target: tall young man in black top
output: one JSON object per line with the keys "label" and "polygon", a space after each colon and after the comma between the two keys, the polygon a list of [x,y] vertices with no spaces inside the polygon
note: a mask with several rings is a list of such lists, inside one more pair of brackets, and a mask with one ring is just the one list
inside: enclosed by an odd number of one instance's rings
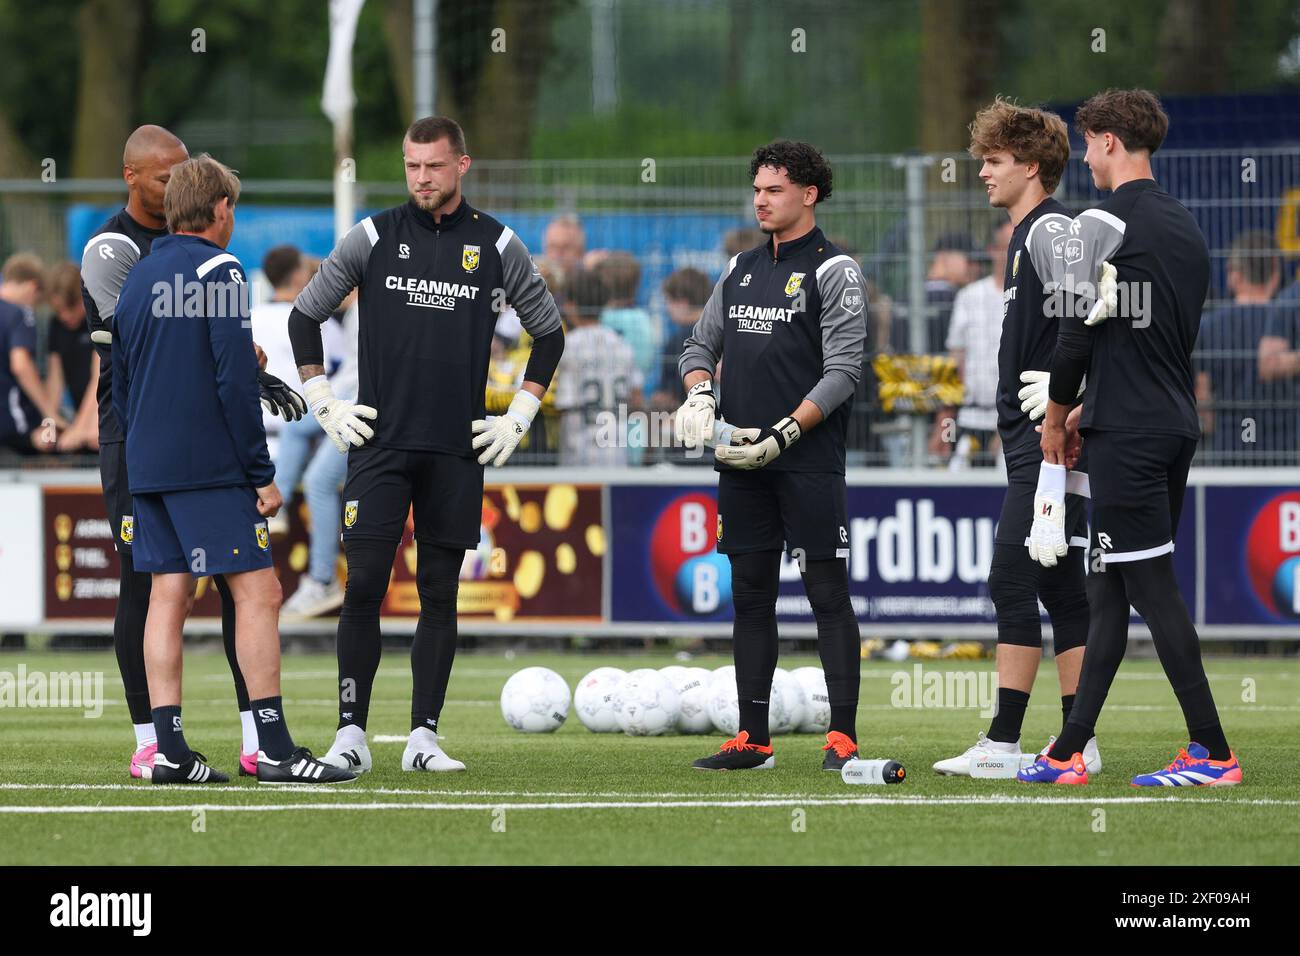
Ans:
{"label": "tall young man in black top", "polygon": [[[1075,123],[1086,144],[1085,160],[1099,189],[1112,193],[1099,206],[1082,212],[1070,225],[1055,299],[1061,330],[1050,369],[1049,401],[1040,440],[1045,462],[1068,466],[1069,449],[1080,434],[1087,448],[1092,499],[1092,546],[1099,559],[1090,580],[1091,624],[1076,702],[1059,740],[1019,777],[1029,782],[1086,783],[1089,777],[1079,754],[1092,731],[1126,648],[1130,603],[1146,621],[1163,667],[1182,708],[1190,742],[1166,768],[1132,778],[1134,786],[1171,787],[1241,783],[1241,769],[1226,740],[1202,664],[1197,633],[1179,589],[1172,556],[1191,461],[1200,435],[1191,357],[1210,280],[1207,244],[1193,216],[1153,180],[1150,157],[1164,140],[1169,121],[1156,97],[1146,90],[1106,90],[1079,107]],[[1119,306],[1114,315],[1099,298],[1098,277],[1106,260],[1114,266]],[[1059,522],[1059,515],[1035,510],[1034,528]],[[1088,380],[1081,407],[1069,409],[1085,372]]]}
{"label": "tall young man in black top", "polygon": [[[864,362],[866,302],[861,267],[827,240],[815,221],[815,206],[831,196],[832,170],[820,152],[806,143],[780,141],[758,148],[750,162],[755,216],[767,242],[732,258],[684,347],[679,367],[687,397],[675,416],[675,430],[689,449],[715,438],[715,414],[736,428],[728,443],[714,447],[719,472],[717,548],[730,560],[735,614],[733,637],[740,716],[739,733],[716,754],[694,762],[702,770],[762,769],[775,765],[768,723],[769,695],[778,652],[776,602],[782,553],[786,548],[799,566],[816,623],[832,713],[822,768],[836,771],[857,753],[855,718],[859,687],[859,631],[848,593],[845,441],[851,402]],[[716,390],[713,377],[720,359],[724,369]]]}
{"label": "tall young man in black top", "polygon": [[[1041,565],[1026,553],[1042,458],[1034,420],[1043,413],[1032,404],[1022,408],[1021,391],[1041,390],[1056,342],[1057,324],[1044,316],[1045,291],[1071,219],[1068,210],[1052,197],[1069,157],[1068,131],[1061,117],[1044,110],[1020,106],[999,98],[978,113],[971,125],[971,154],[982,163],[980,174],[992,206],[1006,210],[1014,229],[1008,248],[996,404],[1009,485],[997,528],[988,582],[997,617],[998,706],[988,730],[964,753],[933,764],[939,774],[971,775],[971,766],[986,758],[1021,754],[1021,728],[1042,654],[1040,600],[1051,618],[1063,714],[1068,716],[1073,702],[1088,629],[1088,605],[1085,587],[1086,516],[1083,498],[1076,493],[1065,498],[1067,535],[1060,555],[1052,548],[1049,566]],[[1095,738],[1083,748],[1093,773],[1101,768]],[[1082,491],[1086,474],[1075,472],[1076,492]]]}
{"label": "tall young man in black top", "polygon": [[[430,117],[414,122],[403,139],[403,156],[410,201],[361,221],[347,233],[296,300],[288,329],[306,397],[327,435],[348,458],[342,524],[348,576],[338,633],[339,721],[335,742],[323,760],[364,772],[373,765],[365,738],[371,692],[381,653],[380,610],[409,513],[413,507],[420,614],[411,653],[413,680],[411,732],[401,765],[407,771],[457,771],[465,766],[440,749],[437,731],[455,651],[458,578],[465,551],[479,542],[484,464],[504,465],[530,426],[564,349],[559,309],[515,232],[463,200],[460,181],[472,165],[461,127],[451,119]],[[509,304],[534,340],[522,387],[503,416],[485,418],[485,388],[496,317]],[[358,402],[336,399],[324,374],[321,326],[353,288],[359,288]]]}

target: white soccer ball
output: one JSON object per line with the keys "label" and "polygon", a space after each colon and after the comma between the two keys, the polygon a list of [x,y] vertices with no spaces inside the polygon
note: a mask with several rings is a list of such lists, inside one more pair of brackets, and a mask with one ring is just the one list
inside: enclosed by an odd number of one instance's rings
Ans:
{"label": "white soccer ball", "polygon": [[779,667],[774,670],[772,691],[769,700],[769,730],[772,735],[782,735],[796,732],[802,721],[806,705],[804,692],[798,681],[787,671]]}
{"label": "white soccer ball", "polygon": [[684,666],[675,664],[659,668],[658,672],[663,676],[676,688],[688,669]]}
{"label": "white soccer ball", "polygon": [[656,736],[671,731],[674,727],[680,708],[678,696],[672,684],[656,670],[649,667],[630,671],[613,689],[612,704],[619,728],[631,736]]}
{"label": "white soccer ball", "polygon": [[613,708],[612,695],[615,688],[627,674],[624,670],[613,667],[600,667],[590,672],[579,681],[574,692],[574,707],[581,722],[588,730],[598,733],[609,733],[619,730],[616,715]]}
{"label": "white soccer ball", "polygon": [[830,704],[824,672],[821,668],[809,666],[796,669],[790,674],[803,689],[805,700],[805,708],[802,720],[798,728],[800,732],[826,734],[830,725]]}
{"label": "white soccer ball", "polygon": [[715,730],[733,738],[739,731],[739,721],[738,695],[733,666],[729,665],[715,670],[710,681],[708,696],[708,713]]}
{"label": "white soccer ball", "polygon": [[676,725],[678,732],[685,734],[703,734],[713,731],[713,724],[708,707],[712,677],[712,673],[705,668],[680,668],[681,673],[675,685],[680,703],[680,710]]}
{"label": "white soccer ball", "polygon": [[570,690],[561,676],[552,670],[542,667],[529,667],[516,672],[507,681],[501,693],[501,709],[506,722],[516,730],[531,733],[554,732],[565,722],[571,699]]}

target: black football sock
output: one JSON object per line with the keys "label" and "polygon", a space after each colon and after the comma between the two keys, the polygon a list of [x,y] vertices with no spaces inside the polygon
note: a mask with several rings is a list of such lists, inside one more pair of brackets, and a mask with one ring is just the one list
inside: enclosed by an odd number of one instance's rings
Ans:
{"label": "black football sock", "polygon": [[765,746],[770,744],[768,709],[771,686],[778,655],[778,638],[775,605],[779,581],[780,551],[764,551],[729,556],[732,569],[732,586],[735,615],[733,627],[733,645],[740,717],[739,729],[748,733],[750,743]]}
{"label": "black football sock", "polygon": [[[1229,749],[1224,738],[1217,711],[1204,670],[1198,635],[1179,590],[1171,553],[1123,564],[1122,573],[1131,602],[1149,628],[1162,666],[1179,701],[1190,737],[1210,749],[1212,759],[1227,760]],[[1196,737],[1196,733],[1210,733],[1216,746]]]}
{"label": "black football sock", "polygon": [[1231,750],[1228,744],[1221,725],[1216,723],[1214,725],[1195,729],[1189,728],[1189,739],[1194,742],[1199,743],[1208,750],[1211,759],[1220,761],[1229,759],[1231,755]]}
{"label": "black football sock", "polygon": [[1062,695],[1061,699],[1062,709],[1062,727],[1068,721],[1073,707],[1076,695],[1072,694],[1069,695]]}
{"label": "black football sock", "polygon": [[144,657],[144,627],[147,616],[152,582],[151,573],[135,572],[131,552],[125,549],[119,555],[119,595],[114,617],[113,642],[131,722],[138,725],[152,722],[152,718]]}
{"label": "black football sock", "polygon": [[222,634],[225,653],[232,673],[238,709],[241,713],[249,710],[250,704],[246,684],[237,660],[236,645],[236,609],[234,599],[224,575],[214,575],[214,581],[220,596],[222,609]]}
{"label": "black football sock", "polygon": [[992,721],[987,735],[990,740],[1005,743],[1015,743],[1019,741],[1024,718],[1030,694],[1026,692],[1009,688],[999,687],[997,711]]}
{"label": "black football sock", "polygon": [[157,739],[157,748],[171,764],[181,764],[188,760],[192,753],[184,737],[181,719],[181,707],[177,705],[152,708],[152,718]]}
{"label": "black football sock", "polygon": [[436,733],[446,694],[457,645],[457,598],[459,574],[464,557],[463,551],[420,542],[417,546],[417,585],[420,601],[420,613],[411,651],[411,663],[413,679],[411,729],[425,728]]}
{"label": "black football sock", "polygon": [[281,695],[249,701],[257,727],[259,747],[270,759],[278,761],[287,758],[296,749],[288,731],[283,711]]}
{"label": "black football sock", "polygon": [[816,621],[818,649],[824,671],[831,710],[830,730],[844,734],[856,742],[856,716],[860,690],[861,642],[859,629],[850,598],[847,563],[844,559],[808,560],[802,574],[804,586]]}
{"label": "black football sock", "polygon": [[1112,567],[1103,565],[1089,573],[1086,585],[1090,611],[1089,630],[1080,677],[1069,716],[1048,755],[1054,760],[1068,760],[1074,753],[1079,752],[1094,735],[1095,724],[1126,651],[1129,619],[1129,601],[1123,577]]}
{"label": "black football sock", "polygon": [[339,729],[351,723],[365,730],[374,680],[381,658],[380,608],[389,584],[398,541],[362,538],[344,539],[344,546],[348,568],[347,584],[337,632],[337,652],[339,679]]}

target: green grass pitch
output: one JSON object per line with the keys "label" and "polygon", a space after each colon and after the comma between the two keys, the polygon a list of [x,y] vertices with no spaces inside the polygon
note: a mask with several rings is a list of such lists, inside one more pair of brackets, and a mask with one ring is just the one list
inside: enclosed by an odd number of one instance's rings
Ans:
{"label": "green grass pitch", "polygon": [[[1098,730],[1105,770],[1087,787],[1031,787],[1020,783],[938,777],[929,765],[963,750],[988,723],[975,709],[894,707],[892,675],[914,665],[864,661],[859,733],[864,756],[897,758],[909,771],[904,783],[887,787],[848,786],[821,768],[820,738],[798,734],[776,740],[777,767],[766,773],[711,774],[691,770],[690,761],[715,749],[722,736],[642,738],[591,734],[573,717],[554,735],[523,735],[510,729],[499,714],[499,689],[514,670],[536,664],[553,667],[572,685],[594,666],[662,666],[673,662],[668,654],[622,657],[530,653],[508,660],[499,653],[463,653],[456,663],[442,725],[447,751],[468,763],[468,772],[448,775],[400,772],[401,742],[372,743],[376,770],[349,786],[305,792],[242,781],[223,787],[156,788],[126,775],[132,739],[111,653],[29,653],[0,655],[0,671],[103,671],[106,707],[98,720],[68,709],[0,708],[0,855],[8,864],[729,864],[1294,864],[1300,861],[1300,799],[1291,777],[1300,700],[1300,664],[1293,658],[1210,658],[1206,665],[1228,735],[1242,762],[1246,783],[1234,788],[1150,792],[1129,787],[1130,776],[1165,765],[1185,741],[1180,710],[1155,661],[1129,661],[1120,672]],[[220,769],[235,773],[240,731],[224,656],[199,649],[186,655],[186,737]],[[284,660],[284,697],[289,726],[298,741],[324,752],[335,728],[333,656],[298,654]],[[405,653],[388,651],[381,666],[370,721],[371,735],[405,735],[411,681]],[[1045,660],[1026,721],[1025,749],[1040,747],[1061,720],[1054,667]],[[992,661],[925,664],[926,669],[993,669]],[[815,657],[785,657],[783,667],[815,663]],[[715,657],[691,662],[711,668],[730,661]]]}

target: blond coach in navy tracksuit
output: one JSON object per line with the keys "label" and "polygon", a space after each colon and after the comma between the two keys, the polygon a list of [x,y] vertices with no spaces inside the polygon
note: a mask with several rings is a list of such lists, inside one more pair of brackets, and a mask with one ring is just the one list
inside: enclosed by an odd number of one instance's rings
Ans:
{"label": "blond coach in navy tracksuit", "polygon": [[283,504],[265,442],[245,276],[238,259],[224,251],[232,235],[240,182],[230,169],[203,155],[171,167],[164,203],[169,231],[127,276],[117,303],[112,392],[115,411],[124,427],[130,490],[134,500],[134,567],[154,575],[144,639],[145,663],[158,748],[152,783],[208,783],[228,779],[185,745],[180,716],[182,628],[193,602],[195,577],[224,573],[235,601],[238,624],[236,646],[259,736],[258,781],[281,783],[327,783],[353,779],[355,775],[316,762],[305,748],[296,748],[287,731],[280,700],[278,618],[281,591],[272,563],[266,520]]}

